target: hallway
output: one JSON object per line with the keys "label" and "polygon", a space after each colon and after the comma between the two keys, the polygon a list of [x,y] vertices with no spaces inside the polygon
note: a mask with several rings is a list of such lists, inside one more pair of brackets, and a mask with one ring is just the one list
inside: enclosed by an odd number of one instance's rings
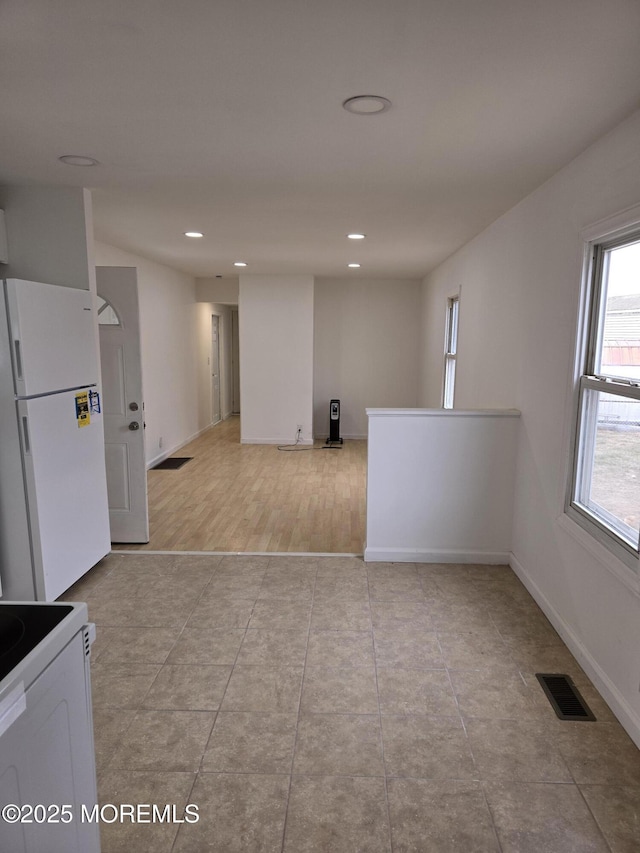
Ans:
{"label": "hallway", "polygon": [[240,445],[240,418],[232,417],[212,428],[173,455],[194,457],[179,470],[148,470],[150,540],[147,545],[115,545],[116,550],[142,550],[256,552],[362,553],[365,533],[366,440],[346,440],[341,449],[324,450],[322,442],[315,443],[316,450],[279,451],[273,445]]}

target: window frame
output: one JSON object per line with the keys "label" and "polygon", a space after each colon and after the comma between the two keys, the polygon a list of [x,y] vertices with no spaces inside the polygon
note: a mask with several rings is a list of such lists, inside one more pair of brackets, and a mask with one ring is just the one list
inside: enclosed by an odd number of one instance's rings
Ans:
{"label": "window frame", "polygon": [[580,502],[585,493],[586,484],[591,482],[589,471],[593,466],[595,428],[597,424],[597,407],[589,404],[589,392],[597,392],[629,399],[640,400],[640,382],[595,371],[605,319],[603,289],[608,269],[608,251],[640,241],[640,223],[637,219],[621,228],[597,235],[592,234],[586,246],[583,285],[583,299],[578,324],[578,344],[576,353],[575,400],[573,407],[573,430],[565,506],[565,514],[574,521],[635,573],[639,573],[639,541],[631,545],[621,532],[616,532],[615,517],[611,515],[611,522],[607,524],[608,511],[604,508],[597,514]]}
{"label": "window frame", "polygon": [[442,408],[453,409],[455,396],[455,384],[457,365],[457,347],[459,331],[460,297],[459,293],[447,298],[444,350],[444,366],[442,392]]}

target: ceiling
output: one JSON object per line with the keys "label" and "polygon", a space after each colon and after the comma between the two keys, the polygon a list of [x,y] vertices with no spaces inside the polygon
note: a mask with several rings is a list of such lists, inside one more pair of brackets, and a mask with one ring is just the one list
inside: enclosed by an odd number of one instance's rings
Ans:
{"label": "ceiling", "polygon": [[[0,182],[11,184],[62,184],[92,187],[96,238],[201,277],[234,274],[233,261],[246,261],[248,272],[379,278],[420,278],[640,105],[640,2],[631,0],[201,0],[2,0],[0,7]],[[382,95],[393,107],[380,115],[353,116],[341,107],[345,98],[365,94]],[[94,157],[100,164],[90,168],[64,166],[57,158],[67,153]],[[356,245],[344,236],[352,230],[368,235]],[[191,241],[182,233],[195,228],[206,236]],[[351,260],[363,264],[360,270],[346,269]]]}

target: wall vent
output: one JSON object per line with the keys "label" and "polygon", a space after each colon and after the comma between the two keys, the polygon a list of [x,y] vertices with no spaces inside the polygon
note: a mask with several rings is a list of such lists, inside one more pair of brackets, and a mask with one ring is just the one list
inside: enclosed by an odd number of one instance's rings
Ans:
{"label": "wall vent", "polygon": [[85,657],[90,657],[91,651],[91,646],[96,638],[96,634],[95,623],[88,623],[83,626],[83,641]]}

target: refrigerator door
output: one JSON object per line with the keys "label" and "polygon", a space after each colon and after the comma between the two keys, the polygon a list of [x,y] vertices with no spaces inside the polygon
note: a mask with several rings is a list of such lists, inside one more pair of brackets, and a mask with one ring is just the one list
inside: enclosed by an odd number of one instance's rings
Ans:
{"label": "refrigerator door", "polygon": [[53,601],[111,550],[106,480],[104,459],[102,414],[90,411],[88,424],[83,414],[82,392],[69,391],[17,402],[20,427],[37,600]]}
{"label": "refrigerator door", "polygon": [[98,371],[91,292],[72,288],[8,278],[5,283],[10,343],[16,396],[22,397],[38,395],[98,383]]}

